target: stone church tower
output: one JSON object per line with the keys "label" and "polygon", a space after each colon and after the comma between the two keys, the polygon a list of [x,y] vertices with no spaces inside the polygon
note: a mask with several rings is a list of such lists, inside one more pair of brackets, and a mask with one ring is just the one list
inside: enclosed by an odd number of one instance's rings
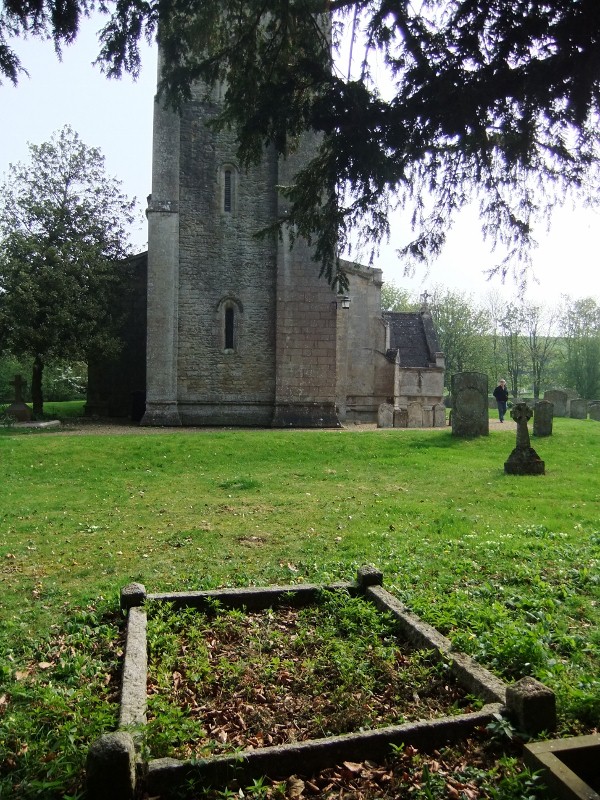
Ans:
{"label": "stone church tower", "polygon": [[291,250],[285,232],[281,240],[275,235],[258,238],[256,233],[272,223],[286,208],[277,187],[291,182],[297,169],[313,155],[315,141],[308,136],[299,150],[286,160],[267,148],[260,164],[245,170],[237,163],[234,135],[209,129],[206,123],[220,110],[219,88],[206,100],[203,87],[198,87],[179,115],[156,101],[154,114],[152,191],[148,207],[149,244],[148,253],[147,363],[145,425],[233,425],[331,427],[340,425],[336,411],[337,305],[335,294],[318,274],[319,268],[305,243],[297,242]]}

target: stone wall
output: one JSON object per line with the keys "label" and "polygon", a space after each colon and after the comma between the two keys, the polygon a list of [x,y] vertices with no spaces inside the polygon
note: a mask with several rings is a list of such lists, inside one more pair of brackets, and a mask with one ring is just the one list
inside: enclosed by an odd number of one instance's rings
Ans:
{"label": "stone wall", "polygon": [[[276,207],[276,159],[268,152],[260,164],[246,171],[238,168],[235,159],[235,142],[231,134],[213,132],[205,124],[218,110],[217,104],[207,104],[197,99],[185,107],[181,124],[180,195],[177,392],[178,409],[182,422],[188,424],[270,424],[275,396],[275,266],[277,246],[274,236],[258,239],[255,232],[272,222]],[[230,210],[224,210],[224,175],[229,171]]]}
{"label": "stone wall", "polygon": [[349,282],[348,295],[350,307],[342,310],[340,302],[337,307],[338,333],[338,385],[337,402],[341,419],[351,422],[376,422],[380,404],[390,398],[393,392],[393,364],[386,358],[386,327],[381,314],[382,270],[368,268],[347,262],[342,262]]}

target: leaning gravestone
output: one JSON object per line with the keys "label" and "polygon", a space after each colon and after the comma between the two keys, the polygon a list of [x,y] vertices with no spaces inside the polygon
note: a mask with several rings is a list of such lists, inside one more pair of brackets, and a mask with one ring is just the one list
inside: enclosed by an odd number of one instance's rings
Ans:
{"label": "leaning gravestone", "polygon": [[23,400],[23,393],[26,383],[18,373],[10,383],[14,386],[15,394],[15,399],[9,407],[5,410],[6,415],[11,417],[19,422],[28,422],[33,418],[32,410],[27,406]]}
{"label": "leaning gravestone", "polygon": [[522,475],[545,474],[545,464],[531,446],[527,424],[533,413],[526,403],[516,403],[511,410],[511,417],[517,424],[517,436],[516,445],[504,465],[504,471],[508,474]]}
{"label": "leaning gravestone", "polygon": [[569,416],[574,419],[587,419],[588,413],[588,401],[581,398],[571,399],[568,403]]}
{"label": "leaning gravestone", "polygon": [[488,378],[486,374],[477,372],[461,372],[452,375],[452,434],[461,437],[473,437],[489,434],[488,399]]}
{"label": "leaning gravestone", "polygon": [[553,425],[553,403],[546,400],[541,400],[536,403],[534,407],[533,426],[533,434],[537,437],[543,437],[552,435]]}
{"label": "leaning gravestone", "polygon": [[394,406],[388,403],[383,403],[379,406],[378,413],[378,428],[392,428],[394,425]]}
{"label": "leaning gravestone", "polygon": [[589,418],[596,421],[600,421],[600,402],[596,403],[591,403],[589,407]]}
{"label": "leaning gravestone", "polygon": [[557,389],[555,390],[549,390],[544,393],[544,400],[552,402],[554,407],[554,417],[567,417],[567,404],[568,396],[566,392],[562,390]]}

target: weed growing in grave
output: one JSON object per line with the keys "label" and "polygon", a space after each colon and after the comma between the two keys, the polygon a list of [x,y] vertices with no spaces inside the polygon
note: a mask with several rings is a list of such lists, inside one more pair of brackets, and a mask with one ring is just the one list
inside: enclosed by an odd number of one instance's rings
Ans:
{"label": "weed growing in grave", "polygon": [[353,598],[344,592],[324,592],[318,604],[299,609],[279,608],[257,613],[218,609],[207,615],[194,610],[175,611],[166,605],[149,605],[149,718],[146,743],[153,756],[188,757],[308,739],[464,711],[472,708],[464,693],[453,681],[445,664],[434,660],[429,653],[412,649],[397,637],[392,617],[382,613],[362,598]]}
{"label": "weed growing in grave", "polygon": [[314,800],[330,800],[334,798],[359,798],[363,800],[396,800],[410,797],[419,800],[545,800],[548,794],[538,775],[523,768],[513,753],[507,754],[482,733],[457,745],[444,747],[429,753],[422,752],[410,745],[391,748],[390,757],[381,763],[366,761],[356,763],[347,761],[310,775],[300,773],[289,777],[285,782],[263,777],[248,785],[233,781],[226,786],[213,789],[195,786],[193,780],[185,787],[170,794],[160,796],[162,800],[189,800],[200,797],[204,800],[232,800],[243,797],[259,800],[283,800],[287,798],[310,798]]}

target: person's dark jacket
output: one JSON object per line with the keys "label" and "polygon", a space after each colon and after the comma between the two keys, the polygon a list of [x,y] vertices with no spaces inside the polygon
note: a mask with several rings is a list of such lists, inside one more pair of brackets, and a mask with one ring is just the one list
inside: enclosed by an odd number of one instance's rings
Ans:
{"label": "person's dark jacket", "polygon": [[509,393],[507,388],[500,385],[497,385],[493,392],[493,395],[497,401],[506,402],[508,401]]}

